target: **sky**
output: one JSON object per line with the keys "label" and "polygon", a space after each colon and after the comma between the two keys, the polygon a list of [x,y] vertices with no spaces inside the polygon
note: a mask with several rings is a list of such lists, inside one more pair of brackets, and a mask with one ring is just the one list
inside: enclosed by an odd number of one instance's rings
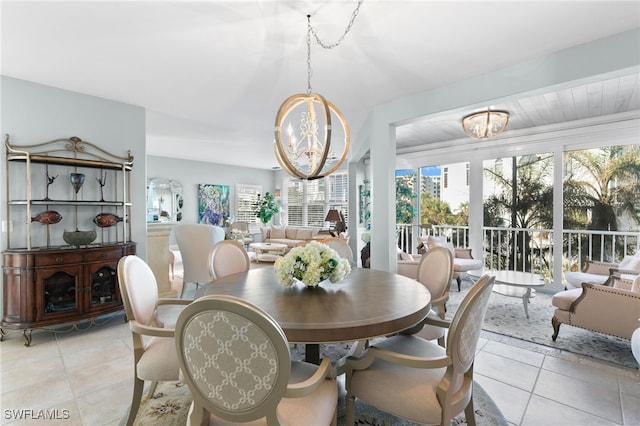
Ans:
{"label": "sky", "polygon": [[[421,167],[421,175],[424,176],[440,176],[440,166],[428,166],[424,167]],[[403,176],[409,174],[410,174],[414,171],[411,169],[404,169],[400,170],[396,170],[396,177]]]}

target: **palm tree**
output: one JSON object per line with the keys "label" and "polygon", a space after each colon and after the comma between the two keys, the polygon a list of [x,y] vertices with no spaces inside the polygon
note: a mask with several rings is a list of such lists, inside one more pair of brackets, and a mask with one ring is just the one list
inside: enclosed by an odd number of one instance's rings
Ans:
{"label": "palm tree", "polygon": [[414,191],[415,173],[411,173],[406,175],[396,177],[396,223],[403,223],[408,224],[412,223],[416,210],[414,204],[414,199],[417,197]]}
{"label": "palm tree", "polygon": [[[582,229],[616,231],[622,226],[627,227],[640,224],[640,148],[635,144],[625,146],[615,146],[592,150],[572,151],[565,154],[566,176],[564,186],[565,208],[565,222],[582,225],[573,229]],[[612,245],[619,242],[614,238],[608,237],[602,243],[600,235],[593,236],[591,249],[594,256],[598,256],[603,247],[606,253],[611,253]],[[589,243],[586,236],[583,244]]]}
{"label": "palm tree", "polygon": [[619,219],[623,216],[640,225],[640,147],[633,145],[627,146],[615,146],[594,150],[573,151],[565,153],[565,162],[567,170],[567,177],[565,181],[565,187],[574,188],[578,194],[573,200],[583,200],[577,203],[577,209],[586,209],[590,211],[591,217],[586,229],[618,231]]}
{"label": "palm tree", "polygon": [[[525,156],[518,158],[514,157],[512,173],[508,175],[503,174],[500,170],[487,168],[485,172],[502,190],[498,193],[492,194],[484,203],[484,226],[506,226],[525,229],[535,228],[550,229],[553,224],[553,187],[551,183],[553,155],[543,156]],[[518,250],[516,230],[511,239],[500,242],[510,249],[499,252],[512,254],[509,259],[509,269],[516,269],[516,265],[531,265],[530,259],[523,259],[523,256],[529,256],[529,250]],[[529,233],[524,233],[524,246],[528,248],[532,241]],[[498,265],[507,266],[507,259],[494,259]]]}

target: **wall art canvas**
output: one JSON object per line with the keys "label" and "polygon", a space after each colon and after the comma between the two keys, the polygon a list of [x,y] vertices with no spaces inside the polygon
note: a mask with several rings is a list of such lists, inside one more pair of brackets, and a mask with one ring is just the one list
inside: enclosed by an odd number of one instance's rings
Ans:
{"label": "wall art canvas", "polygon": [[224,226],[225,222],[229,218],[230,191],[230,187],[226,185],[200,184],[198,192],[198,219],[199,223],[209,224],[213,225]]}

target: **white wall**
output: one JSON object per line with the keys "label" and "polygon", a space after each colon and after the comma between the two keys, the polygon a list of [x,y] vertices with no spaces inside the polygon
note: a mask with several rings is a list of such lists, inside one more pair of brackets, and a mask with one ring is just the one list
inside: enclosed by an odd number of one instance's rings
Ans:
{"label": "white wall", "polygon": [[[11,143],[21,145],[37,144],[59,138],[67,138],[75,136],[92,143],[116,155],[124,157],[129,149],[134,157],[134,164],[131,176],[133,209],[131,214],[132,228],[131,240],[138,243],[137,252],[141,257],[146,258],[145,176],[146,163],[145,134],[145,112],[143,108],[13,78],[2,76],[0,82],[1,93],[0,130],[3,136],[9,133]],[[6,204],[6,189],[3,160],[3,169],[1,174],[0,219],[5,221],[7,217]],[[0,242],[0,248],[4,250],[6,246],[6,233],[2,232]],[[5,147],[2,143],[1,153],[4,160]],[[14,183],[18,177],[12,178]]]}
{"label": "white wall", "polygon": [[230,216],[236,216],[235,184],[261,185],[264,193],[268,191],[273,193],[275,173],[273,171],[209,163],[155,156],[147,156],[147,177],[151,179],[156,178],[164,178],[177,181],[183,186],[184,196],[183,219],[181,223],[198,223],[198,184],[213,184],[230,186]]}

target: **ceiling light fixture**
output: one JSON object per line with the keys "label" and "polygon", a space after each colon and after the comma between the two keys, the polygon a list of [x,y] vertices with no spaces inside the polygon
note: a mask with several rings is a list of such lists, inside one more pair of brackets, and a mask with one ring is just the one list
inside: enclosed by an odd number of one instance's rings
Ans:
{"label": "ceiling light fixture", "polygon": [[488,110],[486,111],[475,113],[465,116],[462,120],[462,126],[464,131],[470,136],[477,139],[490,138],[494,137],[501,133],[505,130],[509,120],[509,113],[505,111]]}
{"label": "ceiling light fixture", "polygon": [[[306,94],[295,94],[286,99],[280,107],[276,116],[274,149],[277,160],[284,170],[296,177],[309,180],[321,178],[330,174],[337,170],[346,158],[350,143],[350,134],[346,120],[336,106],[317,93],[312,93],[311,82],[312,71],[311,64],[311,35],[313,35],[317,43],[325,49],[331,49],[339,45],[352,27],[363,0],[360,0],[343,34],[335,44],[326,45],[320,40],[315,29],[311,25],[311,15],[307,15],[307,81],[308,85]],[[337,122],[340,126],[331,127]]]}

